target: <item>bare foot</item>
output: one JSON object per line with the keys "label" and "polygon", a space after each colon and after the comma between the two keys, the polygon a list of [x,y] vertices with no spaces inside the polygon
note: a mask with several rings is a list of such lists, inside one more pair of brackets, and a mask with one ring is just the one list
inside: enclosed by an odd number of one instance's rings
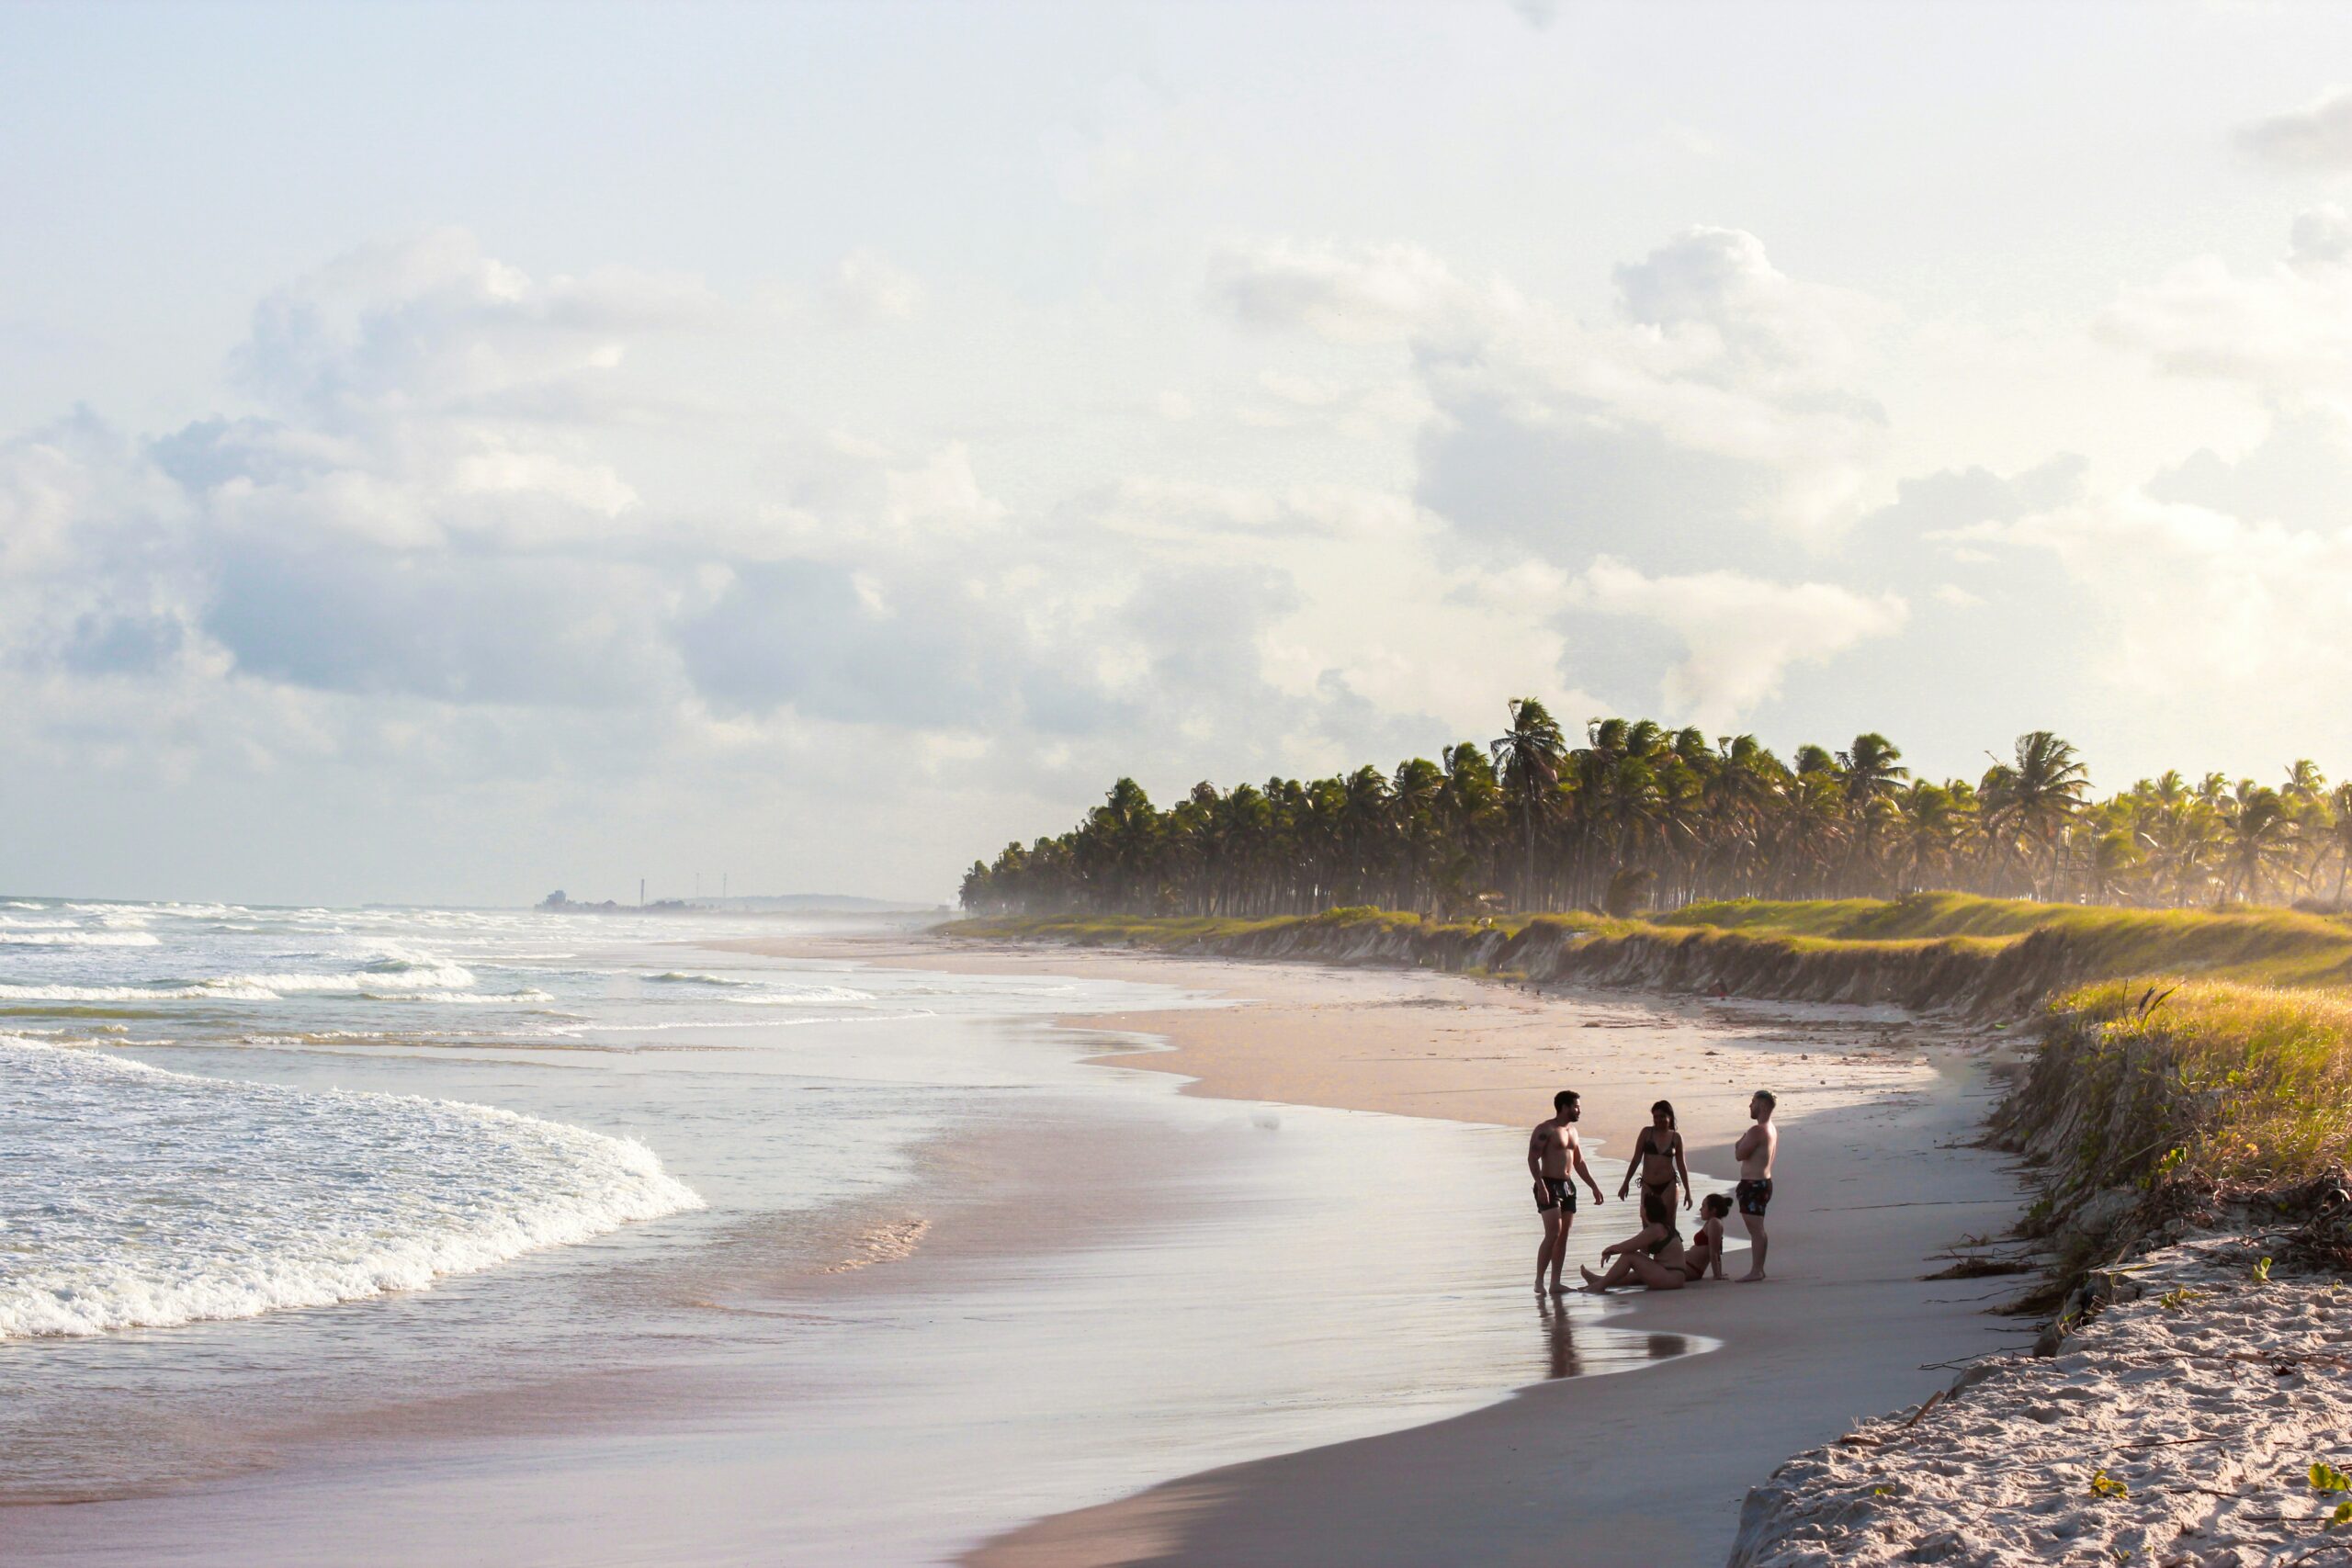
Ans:
{"label": "bare foot", "polygon": [[1579,1266],[1579,1271],[1586,1282],[1589,1289],[1600,1292],[1604,1286],[1603,1277],[1598,1274],[1589,1267]]}
{"label": "bare foot", "polygon": [[1736,1282],[1755,1282],[1766,1280],[1767,1276],[1760,1272],[1753,1271],[1738,1278]]}
{"label": "bare foot", "polygon": [[1555,1279],[1549,1288],[1549,1293],[1555,1295],[1564,1295],[1568,1293],[1568,1288]]}

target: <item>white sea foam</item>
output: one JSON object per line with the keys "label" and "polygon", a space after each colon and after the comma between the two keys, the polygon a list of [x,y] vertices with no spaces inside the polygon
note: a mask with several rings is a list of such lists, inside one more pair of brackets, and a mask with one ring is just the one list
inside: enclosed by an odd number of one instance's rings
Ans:
{"label": "white sea foam", "polygon": [[[475,987],[476,976],[459,964],[382,959],[359,971],[335,974],[295,973],[243,974],[145,986],[100,986],[42,984],[0,984],[0,1000],[81,1002],[200,1000],[270,1001],[300,995],[335,996],[369,999],[404,999],[413,993],[441,995]],[[518,999],[540,999],[544,992],[526,997],[514,993]]]}
{"label": "white sea foam", "polygon": [[870,1001],[876,999],[872,993],[844,987],[812,987],[726,998],[730,1002],[741,1005],[766,1006],[791,1006],[817,1002]]}
{"label": "white sea foam", "polygon": [[0,1036],[0,1213],[9,1216],[0,1259],[0,1337],[76,1335],[243,1316],[426,1287],[444,1275],[483,1269],[537,1248],[584,1240],[628,1224],[702,1207],[700,1197],[664,1172],[653,1153],[633,1142],[492,1108],[424,1099],[212,1079],[157,1069],[123,1058]]}
{"label": "white sea foam", "polygon": [[550,1002],[556,999],[550,993],[534,988],[510,992],[448,991],[424,991],[390,993],[360,992],[362,999],[467,1005],[533,1004]]}
{"label": "white sea foam", "polygon": [[161,940],[150,932],[136,931],[90,931],[75,929],[25,930],[21,929],[0,931],[0,944],[48,946],[74,945],[105,946],[155,946]]}
{"label": "white sea foam", "polygon": [[650,976],[655,983],[691,984],[721,987],[746,987],[757,984],[754,980],[701,972],[670,971]]}

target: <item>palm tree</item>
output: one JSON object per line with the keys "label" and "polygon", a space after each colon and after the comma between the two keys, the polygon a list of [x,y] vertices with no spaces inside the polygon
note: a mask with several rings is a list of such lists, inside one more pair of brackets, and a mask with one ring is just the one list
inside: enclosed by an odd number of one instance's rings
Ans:
{"label": "palm tree", "polygon": [[1998,762],[1986,774],[1981,787],[1992,827],[2020,848],[2038,842],[2048,860],[2048,881],[2033,877],[2034,895],[2057,890],[2065,831],[2088,788],[2087,773],[2072,745],[2048,730],[2036,730],[2017,738],[2014,766]]}
{"label": "palm tree", "polygon": [[1949,869],[1963,823],[1953,792],[1933,783],[1918,782],[1901,791],[1896,798],[1898,829],[1897,851],[1904,864],[1904,892],[1918,891]]}
{"label": "palm tree", "polygon": [[2250,901],[2259,901],[2269,886],[2276,870],[2292,853],[2292,822],[2279,793],[2249,781],[2242,782],[2232,808],[2224,814],[2230,835],[2228,860],[2230,874],[2224,891]]}
{"label": "palm tree", "polygon": [[2334,902],[2340,910],[2344,904],[2347,872],[2352,872],[2352,781],[2336,786],[2327,801],[2333,819],[2329,829],[2329,840],[2337,856],[2338,869]]}
{"label": "palm tree", "polygon": [[1900,765],[1901,751],[1877,732],[1857,736],[1849,750],[1837,754],[1836,766],[1840,779],[1847,813],[1855,825],[1854,859],[1867,874],[1875,863],[1877,830],[1885,814],[1884,808],[1900,781],[1909,776],[1909,770]]}
{"label": "palm tree", "polygon": [[1538,698],[1513,699],[1510,704],[1511,728],[1489,745],[1506,798],[1514,804],[1521,824],[1523,851],[1521,907],[1534,908],[1536,831],[1539,820],[1549,814],[1553,795],[1558,784],[1561,761],[1566,750],[1563,733]]}
{"label": "palm tree", "polygon": [[1511,732],[1492,744],[1447,746],[1441,766],[1419,758],[1309,781],[1276,777],[1225,792],[1204,781],[1163,814],[1133,779],[1122,779],[1072,830],[1005,848],[962,876],[964,904],[974,911],[1125,911],[1256,916],[1308,912],[1370,898],[1457,915],[1473,910],[1500,881],[1514,880],[1522,908],[1626,907],[1639,897],[1668,906],[1706,897],[1802,897],[1933,887],[2123,901],[2267,898],[2332,881],[2339,904],[2352,880],[2352,783],[2330,788],[2315,764],[2299,760],[2277,790],[2208,773],[2196,785],[2171,771],[2095,802],[2074,749],[2049,732],[2030,732],[1982,781],[1910,779],[1890,740],[1865,733],[1840,753],[1805,745],[1787,768],[1750,736],[1719,738],[1630,719],[1594,720],[1572,751],[1539,702],[1512,704]]}

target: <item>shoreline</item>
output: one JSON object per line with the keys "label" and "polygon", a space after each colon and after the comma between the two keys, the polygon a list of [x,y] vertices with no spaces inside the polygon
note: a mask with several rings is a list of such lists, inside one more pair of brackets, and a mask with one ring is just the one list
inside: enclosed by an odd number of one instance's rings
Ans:
{"label": "shoreline", "polygon": [[[1914,1403],[1950,1380],[1922,1365],[1996,1350],[1982,1310],[1985,1281],[1927,1281],[1931,1254],[1966,1235],[2007,1229],[2023,1199],[1999,1157],[1973,1145],[1989,1089],[1982,1033],[1864,1010],[1577,994],[1575,1006],[1625,1021],[1546,1032],[1568,998],[1466,976],[1067,948],[994,947],[894,936],[745,942],[746,948],[933,971],[1034,972],[1139,979],[1225,995],[1227,1008],[1070,1018],[1067,1026],[1154,1033],[1169,1050],[1096,1059],[1187,1077],[1183,1093],[1517,1126],[1540,1118],[1555,1085],[1579,1087],[1601,1154],[1630,1138],[1654,1096],[1675,1100],[1696,1177],[1723,1174],[1752,1088],[1781,1090],[1784,1140],[1770,1283],[1622,1298],[1612,1322],[1718,1339],[1716,1351],[1646,1369],[1647,1376],[1540,1382],[1474,1412],[1397,1432],[1225,1467],[1007,1532],[963,1558],[978,1568],[1071,1568],[1118,1562],[1418,1565],[1438,1561],[1549,1562],[1568,1544],[1588,1563],[1717,1565],[1730,1551],[1744,1497],[1789,1455],[1820,1445],[1868,1413]],[[1647,1021],[1701,1021],[1727,1032],[1695,1063],[1643,1060],[1618,1047]],[[1611,1227],[1617,1207],[1588,1201],[1579,1227]]]}
{"label": "shoreline", "polygon": [[[503,1103],[507,1090],[575,1106],[638,1106],[715,1203],[685,1250],[660,1242],[599,1264],[571,1248],[412,1295],[159,1334],[156,1348],[198,1375],[225,1358],[276,1359],[341,1399],[238,1385],[233,1407],[181,1399],[135,1412],[157,1435],[242,1433],[257,1462],[246,1473],[96,1503],[0,1509],[0,1557],[83,1564],[398,1563],[493,1541],[521,1561],[677,1562],[687,1540],[703,1562],[943,1562],[1023,1519],[1111,1498],[1169,1476],[1483,1407],[1525,1382],[1621,1369],[1702,1348],[1693,1338],[1632,1332],[1594,1303],[1534,1313],[1514,1280],[1524,1179],[1508,1176],[1509,1208],[1488,1203],[1482,1173],[1514,1162],[1518,1137],[1478,1126],[1188,1097],[1166,1072],[1132,1071],[1164,1056],[1103,1009],[1187,1007],[1205,999],[1162,989],[872,972],[855,986],[915,1008],[886,1029],[815,1032],[669,1039],[615,1057],[592,1040],[548,1056],[311,1045],[221,1064],[230,1072],[372,1082]],[[761,1085],[789,1084],[819,1066],[820,1078],[924,1085],[960,1102],[910,1117],[910,1169],[854,1204],[777,1211],[745,1182],[786,1148]],[[518,1303],[610,1375],[568,1376],[573,1359],[419,1361],[417,1344],[464,1349],[471,1324],[513,1325]],[[1353,1267],[1359,1214],[1383,1214],[1388,1274]],[[345,1348],[407,1382],[334,1381]],[[104,1453],[134,1427],[94,1411],[86,1425]],[[843,982],[823,964],[787,983],[822,996]]]}

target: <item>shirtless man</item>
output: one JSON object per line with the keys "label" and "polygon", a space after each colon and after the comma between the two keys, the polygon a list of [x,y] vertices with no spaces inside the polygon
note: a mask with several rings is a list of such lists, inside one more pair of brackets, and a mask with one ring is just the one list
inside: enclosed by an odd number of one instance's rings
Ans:
{"label": "shirtless man", "polygon": [[1590,1189],[1596,1204],[1604,1201],[1601,1190],[1586,1165],[1584,1151],[1574,1125],[1580,1118],[1577,1092],[1565,1089],[1555,1096],[1555,1115],[1533,1127],[1526,1156],[1544,1235],[1537,1257],[1535,1292],[1567,1293],[1560,1280],[1567,1238],[1577,1204],[1571,1174],[1581,1178]]}
{"label": "shirtless man", "polygon": [[1740,1283],[1764,1280],[1768,1241],[1764,1217],[1773,1193],[1772,1173],[1777,1148],[1777,1130],[1771,1120],[1777,1100],[1770,1091],[1758,1090],[1752,1098],[1749,1109],[1754,1123],[1737,1141],[1734,1153],[1739,1163],[1740,1179],[1735,1190],[1737,1207],[1751,1244],[1752,1266]]}

